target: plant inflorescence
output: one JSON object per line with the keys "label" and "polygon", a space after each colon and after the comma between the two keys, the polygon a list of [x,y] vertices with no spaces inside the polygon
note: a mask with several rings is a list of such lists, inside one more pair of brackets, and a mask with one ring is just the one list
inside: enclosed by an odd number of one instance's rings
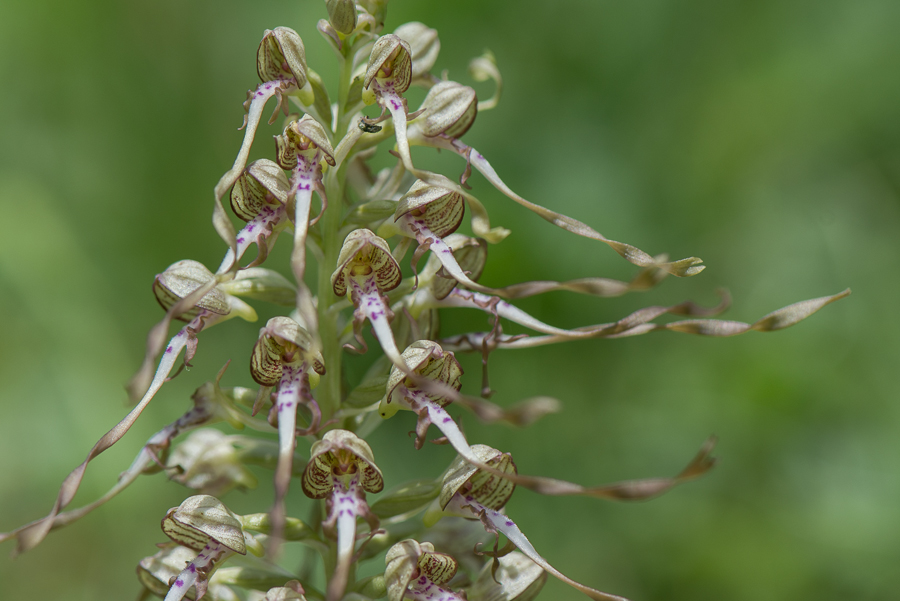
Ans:
{"label": "plant inflorescence", "polygon": [[[440,49],[438,32],[421,23],[406,23],[385,34],[386,0],[326,0],[327,16],[317,27],[337,58],[337,91],[332,98],[320,75],[307,65],[304,44],[296,31],[283,26],[265,32],[256,56],[260,84],[247,94],[244,139],[233,166],[216,185],[213,225],[227,248],[215,272],[193,259],[176,262],[155,278],[152,290],[167,314],[149,334],[145,362],[128,387],[137,405],[91,449],[86,458],[65,480],[50,515],[0,537],[16,540],[18,552],[35,547],[52,530],[75,521],[109,500],[143,474],[161,472],[197,493],[159,517],[170,541],[138,564],[143,597],[232,599],[412,599],[527,600],[536,597],[550,574],[594,599],[622,599],[570,579],[543,557],[504,509],[517,485],[548,495],[578,495],[617,500],[647,499],[712,468],[712,438],[677,476],[596,486],[521,474],[509,453],[469,441],[447,407],[460,406],[481,420],[527,427],[560,407],[554,398],[534,397],[505,408],[489,401],[488,360],[491,352],[543,346],[574,340],[627,337],[660,330],[716,336],[782,329],[797,322],[850,291],[789,305],[751,324],[711,319],[728,305],[706,308],[690,303],[644,307],[614,322],[563,329],[545,323],[512,304],[514,300],[558,290],[609,298],[654,287],[669,275],[688,278],[704,270],[697,257],[673,261],[606,237],[585,224],[525,199],[506,185],[485,157],[462,140],[479,113],[497,107],[502,87],[500,73],[490,52],[471,60],[469,77],[496,85],[493,97],[480,101],[472,87],[431,73]],[[236,316],[255,322],[257,313],[243,298],[283,305],[286,314],[267,320],[254,344],[233,349],[237,364],[249,364],[253,387],[224,386],[225,368],[195,392],[185,413],[153,435],[107,494],[82,508],[68,510],[91,460],[120,440],[171,376],[194,358],[202,331]],[[559,228],[604,244],[640,269],[630,282],[593,277],[570,281],[534,281],[493,288],[478,283],[491,245],[500,244],[510,231],[490,224],[487,208],[473,194],[485,179],[505,196]],[[435,466],[434,475],[383,492],[385,471],[365,439],[384,421],[397,414],[415,426],[415,442],[397,441],[421,451],[432,425],[459,456],[449,465]],[[249,465],[272,469],[275,503],[257,514],[236,515],[218,498],[234,488],[254,485]],[[270,123],[286,115],[271,158],[247,162],[264,110],[273,98],[276,104]],[[481,311],[488,317],[483,332],[450,333],[439,330],[439,313],[455,307]],[[459,176],[452,178],[415,166],[411,146],[447,151],[460,157]],[[481,353],[484,367],[480,397],[461,393],[463,372],[455,353]],[[343,365],[346,353],[375,353],[364,335],[369,327],[381,352],[361,379],[351,382]],[[262,266],[278,240],[291,239],[291,277]],[[277,562],[285,545],[303,545],[313,551],[298,573]],[[287,495],[308,497],[309,513],[301,519],[286,510]],[[411,111],[405,94],[412,85],[428,90],[420,107]],[[374,173],[370,166],[378,153],[393,155],[390,166]],[[373,560],[381,563],[373,576],[359,577],[359,566]],[[482,527],[482,540],[473,549],[468,537],[472,522]],[[530,334],[504,334],[504,319],[526,328]],[[224,206],[225,199],[244,226],[237,232]],[[228,434],[208,426],[221,422],[242,433]],[[187,323],[169,339],[169,329],[175,319]],[[467,216],[472,236],[458,233]],[[317,569],[322,587],[305,577]]]}

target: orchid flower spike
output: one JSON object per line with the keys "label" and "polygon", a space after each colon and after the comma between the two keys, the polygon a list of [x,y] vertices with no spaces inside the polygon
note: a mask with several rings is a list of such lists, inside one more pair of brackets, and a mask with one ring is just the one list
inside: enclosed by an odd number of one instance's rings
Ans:
{"label": "orchid flower spike", "polygon": [[244,534],[240,520],[220,500],[208,495],[197,495],[187,499],[179,506],[168,511],[162,522],[163,532],[177,543],[200,553],[177,575],[166,596],[164,601],[180,601],[193,585],[197,591],[196,599],[202,597],[205,592],[210,575],[226,557],[235,553],[245,555],[247,551],[247,538]]}
{"label": "orchid flower spike", "polygon": [[392,546],[388,551],[385,558],[386,567],[384,575],[388,601],[402,601],[406,599],[416,601],[465,601],[466,597],[447,588],[443,588],[456,574],[458,567],[457,561],[449,555],[435,552],[434,544],[428,542],[420,543],[410,538]]}
{"label": "orchid flower spike", "polygon": [[370,510],[365,497],[365,492],[378,493],[383,489],[384,484],[381,472],[375,464],[370,445],[350,431],[337,429],[327,432],[321,440],[314,443],[310,452],[310,460],[303,474],[302,483],[304,492],[309,498],[327,500],[328,516],[322,526],[337,539],[338,565],[328,586],[327,601],[338,601],[342,597],[346,584],[354,549],[357,516],[367,521],[373,533],[378,527],[378,519]]}
{"label": "orchid flower spike", "polygon": [[221,200],[243,171],[266,103],[275,95],[279,102],[269,122],[273,122],[275,117],[283,106],[284,93],[295,93],[303,105],[311,106],[316,98],[308,78],[304,44],[299,36],[292,28],[278,27],[273,30],[266,30],[257,51],[257,71],[262,82],[255,91],[249,91],[245,107],[247,111],[244,124],[245,135],[237,157],[231,169],[221,177],[214,190],[215,203],[213,222],[219,234],[233,250],[236,245],[234,231],[221,205]]}
{"label": "orchid flower spike", "polygon": [[243,171],[234,185],[230,197],[233,213],[248,224],[236,236],[236,252],[229,248],[218,271],[222,273],[229,271],[234,263],[239,261],[251,244],[256,243],[258,248],[258,256],[249,266],[261,264],[266,258],[279,233],[286,226],[286,205],[290,188],[288,180],[281,168],[275,163],[267,159],[260,159],[252,163]]}
{"label": "orchid flower spike", "polygon": [[279,440],[279,457],[275,475],[275,499],[272,511],[273,541],[280,538],[285,518],[284,502],[292,474],[292,462],[297,433],[296,424],[297,407],[300,403],[306,405],[313,414],[309,429],[302,431],[303,436],[318,429],[321,413],[310,392],[309,371],[319,375],[325,373],[324,361],[319,353],[313,349],[312,342],[308,332],[292,319],[285,317],[274,317],[261,329],[259,338],[254,346],[250,365],[251,375],[262,387],[255,410],[259,408],[261,401],[268,397],[272,386],[279,386],[274,408],[277,413]]}
{"label": "orchid flower spike", "polygon": [[334,151],[323,126],[307,114],[302,119],[289,123],[282,134],[276,137],[277,162],[284,169],[291,170],[290,191],[293,203],[294,243],[291,259],[292,270],[298,285],[297,300],[297,310],[306,328],[316,337],[317,321],[316,312],[311,293],[304,281],[306,265],[306,241],[310,220],[312,193],[315,188],[322,202],[323,213],[327,205],[324,189],[321,185],[323,162],[335,166]]}
{"label": "orchid flower spike", "polygon": [[402,277],[399,265],[392,255],[387,242],[367,229],[357,229],[348,234],[340,251],[337,267],[330,279],[335,296],[344,297],[349,290],[351,299],[355,307],[353,326],[357,341],[361,344],[364,353],[367,349],[361,334],[362,323],[368,319],[379,342],[388,358],[396,365],[404,366],[389,324],[393,317],[384,294],[400,285]]}
{"label": "orchid flower spike", "polygon": [[[583,585],[562,574],[541,556],[512,520],[501,512],[515,489],[515,483],[484,471],[472,465],[462,457],[457,457],[444,476],[440,497],[435,502],[439,507],[430,509],[424,517],[426,526],[431,526],[445,515],[453,515],[480,520],[487,531],[497,536],[501,533],[533,562],[549,573],[592,598],[601,601],[623,601],[622,597],[611,595]],[[473,445],[470,450],[483,463],[508,474],[517,474],[516,467],[510,455],[484,445]],[[496,542],[493,554],[496,560],[498,554]],[[494,569],[500,566],[495,564]]]}

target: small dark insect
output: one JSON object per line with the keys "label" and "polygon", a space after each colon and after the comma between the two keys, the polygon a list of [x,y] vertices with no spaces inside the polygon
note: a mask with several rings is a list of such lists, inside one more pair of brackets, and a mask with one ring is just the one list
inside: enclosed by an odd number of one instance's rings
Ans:
{"label": "small dark insect", "polygon": [[382,130],[382,126],[377,125],[368,123],[364,120],[360,120],[358,125],[361,130],[366,133],[376,133]]}

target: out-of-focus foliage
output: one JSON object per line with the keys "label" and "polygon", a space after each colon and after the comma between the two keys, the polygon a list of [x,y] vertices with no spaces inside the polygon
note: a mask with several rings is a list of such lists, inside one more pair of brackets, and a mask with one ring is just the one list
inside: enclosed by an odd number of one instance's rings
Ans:
{"label": "out-of-focus foliage", "polygon": [[[714,305],[716,287],[729,287],[736,301],[725,317],[749,322],[783,305],[853,287],[853,297],[782,333],[706,340],[660,333],[634,339],[586,341],[492,356],[491,379],[501,405],[539,393],[562,399],[565,413],[546,418],[525,436],[466,421],[472,439],[509,451],[524,470],[586,483],[676,471],[701,439],[718,433],[720,465],[705,478],[643,505],[617,505],[520,493],[511,503],[521,529],[566,573],[637,600],[786,600],[890,599],[900,587],[895,565],[900,554],[900,407],[896,369],[900,250],[900,3],[883,0],[798,0],[642,2],[509,0],[391,1],[387,30],[414,19],[439,29],[443,49],[437,65],[463,81],[467,60],[491,48],[505,77],[501,110],[484,113],[465,140],[486,154],[511,186],[534,200],[649,251],[704,258],[707,271],[640,295],[609,300],[555,292],[519,303],[542,320],[564,327],[615,320],[640,304],[670,304],[687,298]],[[185,256],[214,267],[225,249],[209,224],[213,188],[239,146],[244,92],[255,84],[255,50],[264,29],[286,24],[312,40],[322,2],[183,0],[72,3],[7,0],[0,5],[0,216],[0,312],[0,529],[10,529],[47,513],[61,481],[100,435],[126,412],[123,384],[140,363],[147,330],[162,316],[149,288],[154,274]],[[139,591],[133,568],[163,536],[158,521],[185,493],[158,475],[141,479],[119,498],[15,561],[0,557],[0,599],[128,599]],[[475,174],[470,181],[496,222],[514,233],[495,248],[482,282],[496,287],[527,279],[608,276],[628,280],[634,269],[603,247],[556,230],[518,209]],[[250,385],[246,362],[259,325],[237,324],[207,333],[197,372],[179,375],[120,445],[129,448],[97,459],[76,502],[102,495],[151,433],[180,413],[189,393],[231,357],[227,385]],[[409,444],[403,425],[390,421],[370,440],[382,466],[395,466]],[[434,457],[416,456],[403,473],[385,470],[387,489],[407,478],[433,476]],[[468,322],[448,315],[447,331],[475,330],[485,319],[474,311]],[[464,358],[466,390],[480,386],[478,357]],[[579,599],[579,594],[551,580],[542,594],[548,599]],[[222,340],[245,336],[247,356],[226,357]],[[322,44],[307,44],[310,67],[334,61]],[[460,162],[414,148],[423,166]],[[230,493],[228,507],[244,512],[242,493]],[[453,457],[448,448],[425,448],[425,452]],[[486,99],[493,84],[474,84]]]}

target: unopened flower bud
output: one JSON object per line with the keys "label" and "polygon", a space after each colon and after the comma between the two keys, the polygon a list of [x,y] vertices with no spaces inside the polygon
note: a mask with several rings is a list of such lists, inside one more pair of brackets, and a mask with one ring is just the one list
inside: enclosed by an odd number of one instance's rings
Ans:
{"label": "unopened flower bud", "polygon": [[522,553],[515,551],[504,556],[498,558],[499,567],[495,567],[491,562],[487,563],[475,581],[467,590],[468,601],[532,601],[537,598],[547,579],[547,572]]}
{"label": "unopened flower bud", "polygon": [[329,165],[335,165],[334,152],[326,133],[321,124],[309,115],[305,115],[302,119],[289,123],[281,135],[275,136],[278,164],[284,169],[290,170],[297,166],[298,155],[314,156],[316,152],[321,151],[324,159]]}
{"label": "unopened flower bud", "polygon": [[306,601],[303,588],[299,581],[295,580],[291,580],[283,586],[269,589],[265,597],[265,601]]}
{"label": "unopened flower bud", "polygon": [[440,81],[431,88],[422,104],[423,113],[419,121],[421,130],[425,135],[430,137],[442,134],[451,138],[459,138],[468,131],[476,118],[478,106],[475,89],[452,81]]}
{"label": "unopened flower bud", "polygon": [[280,167],[275,163],[267,159],[260,159],[250,164],[240,175],[231,192],[231,205],[234,212],[239,218],[245,221],[249,221],[256,217],[265,205],[285,204],[290,187],[286,176]]}
{"label": "unopened flower bud", "polygon": [[435,63],[440,50],[440,43],[437,31],[419,22],[410,22],[399,26],[393,33],[409,43],[412,56],[412,78],[416,79],[429,72]]}
{"label": "unopened flower bud", "polygon": [[172,451],[167,466],[178,468],[179,472],[172,476],[172,480],[194,490],[198,490],[205,494],[219,496],[235,488],[247,489],[256,487],[257,479],[241,461],[237,451],[231,442],[230,438],[217,429],[205,428],[192,433]]}
{"label": "unopened flower bud", "polygon": [[296,299],[296,286],[281,274],[273,270],[259,267],[251,267],[239,271],[234,279],[220,284],[219,288],[231,295],[241,296],[264,301],[283,306],[294,306]]}
{"label": "unopened flower bud", "polygon": [[[191,260],[182,260],[171,265],[154,279],[153,290],[156,298],[162,307],[167,310],[195,290],[215,279],[215,275],[199,262]],[[220,315],[227,315],[231,309],[226,294],[216,287],[202,297],[193,309],[182,315],[180,319],[189,320],[196,316],[201,309]]]}
{"label": "unopened flower bud", "polygon": [[355,0],[326,0],[326,7],[329,17],[329,21],[335,30],[346,35],[352,33],[356,27],[358,18]]}
{"label": "unopened flower bud", "polygon": [[179,506],[168,511],[162,522],[162,528],[165,534],[178,544],[200,551],[211,542],[225,547],[238,554],[245,555],[247,549],[240,521],[220,500],[208,495],[196,495],[188,498]]}
{"label": "unopened flower bud", "polygon": [[388,0],[358,0],[358,4],[369,16],[370,14],[376,29],[380,29],[384,23]]}

